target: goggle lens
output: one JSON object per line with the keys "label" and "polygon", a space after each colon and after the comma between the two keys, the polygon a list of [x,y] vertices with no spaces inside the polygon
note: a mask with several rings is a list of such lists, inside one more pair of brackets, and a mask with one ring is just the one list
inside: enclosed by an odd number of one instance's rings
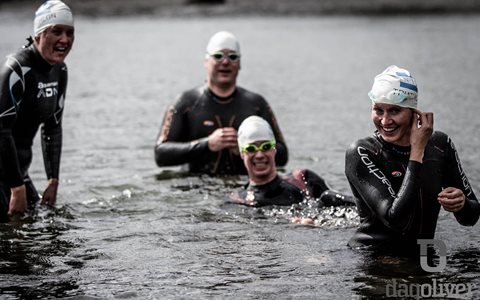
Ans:
{"label": "goggle lens", "polygon": [[275,141],[267,141],[258,146],[257,146],[254,144],[249,144],[243,147],[242,148],[242,152],[251,153],[255,153],[259,151],[264,152],[268,151],[275,148],[276,144]]}
{"label": "goggle lens", "polygon": [[219,62],[226,58],[231,62],[235,62],[239,60],[240,59],[240,55],[234,52],[226,54],[222,52],[216,52],[210,55],[215,61]]}

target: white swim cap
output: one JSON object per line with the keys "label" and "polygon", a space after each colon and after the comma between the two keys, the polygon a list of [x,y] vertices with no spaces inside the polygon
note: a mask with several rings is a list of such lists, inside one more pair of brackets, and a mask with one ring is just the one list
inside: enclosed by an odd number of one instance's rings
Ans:
{"label": "white swim cap", "polygon": [[50,26],[55,25],[61,25],[74,26],[74,22],[72,13],[69,7],[60,0],[48,0],[42,5],[38,9],[35,14],[34,25],[34,36],[36,36],[42,32]]}
{"label": "white swim cap", "polygon": [[383,103],[396,105],[409,108],[417,108],[418,96],[418,88],[415,79],[411,76],[409,71],[398,67],[393,64],[380,74],[376,76],[371,90],[368,95],[373,103]]}
{"label": "white swim cap", "polygon": [[238,41],[235,36],[231,33],[226,31],[220,31],[213,35],[210,39],[207,45],[206,50],[207,54],[212,54],[219,51],[223,49],[227,49],[235,52],[240,55],[240,46]]}
{"label": "white swim cap", "polygon": [[238,144],[240,148],[254,142],[263,141],[268,141],[275,140],[275,137],[269,123],[262,118],[258,116],[250,116],[243,121],[240,125],[237,134]]}

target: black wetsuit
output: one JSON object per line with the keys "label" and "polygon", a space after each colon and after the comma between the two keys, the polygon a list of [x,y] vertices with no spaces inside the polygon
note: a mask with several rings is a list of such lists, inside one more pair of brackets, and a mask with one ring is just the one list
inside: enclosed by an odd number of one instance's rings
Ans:
{"label": "black wetsuit", "polygon": [[246,174],[246,170],[239,155],[235,155],[229,148],[218,152],[209,151],[207,137],[218,128],[231,127],[237,129],[243,120],[252,115],[257,115],[265,119],[272,127],[276,140],[276,147],[277,151],[276,158],[277,165],[282,166],[286,164],[288,159],[288,152],[285,142],[274,115],[266,100],[259,95],[238,87],[232,96],[224,99],[215,96],[205,85],[183,93],[173,106],[169,108],[165,115],[155,149],[155,159],[158,166],[167,166],[187,164],[191,173],[202,173],[212,175],[225,175]]}
{"label": "black wetsuit", "polygon": [[38,195],[28,175],[28,169],[32,160],[32,144],[39,127],[42,123],[41,138],[45,169],[48,179],[54,178],[58,179],[62,141],[62,116],[66,89],[68,77],[66,65],[63,63],[52,66],[45,61],[33,44],[6,58],[6,62],[0,68],[0,193],[0,214],[6,215],[10,194],[10,188],[26,184],[27,192],[27,199],[30,205],[38,200]]}
{"label": "black wetsuit", "polygon": [[228,201],[249,206],[253,206],[257,207],[269,205],[273,205],[286,206],[301,202],[306,199],[319,199],[324,206],[354,205],[354,201],[353,196],[343,195],[335,191],[330,190],[323,178],[312,171],[307,169],[295,169],[290,172],[282,176],[278,175],[269,183],[262,185],[253,185],[249,184],[238,193],[233,193]]}
{"label": "black wetsuit", "polygon": [[377,132],[373,136],[362,139],[353,144],[346,152],[345,172],[353,193],[357,200],[358,213],[361,219],[361,226],[349,242],[350,246],[355,247],[371,245],[388,247],[394,245],[405,247],[416,247],[417,239],[430,239],[434,237],[440,206],[437,197],[443,188],[452,187],[460,189],[464,192],[466,199],[464,207],[458,212],[454,214],[458,222],[463,225],[474,225],[478,220],[480,213],[480,205],[461,166],[454,144],[446,134],[436,131],[431,137],[424,151],[423,163],[409,161],[410,147],[401,147],[385,142]]}

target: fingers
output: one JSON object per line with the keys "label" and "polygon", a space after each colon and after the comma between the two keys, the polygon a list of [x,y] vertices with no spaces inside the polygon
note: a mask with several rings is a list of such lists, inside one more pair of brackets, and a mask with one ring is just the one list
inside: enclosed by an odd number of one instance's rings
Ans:
{"label": "fingers", "polygon": [[222,143],[223,144],[227,147],[232,147],[237,145],[237,131],[233,128],[220,128],[220,139]]}
{"label": "fingers", "polygon": [[428,129],[433,129],[433,125],[434,119],[433,113],[429,112],[425,112],[427,113],[421,113],[420,116],[420,124],[418,124],[422,127],[426,127]]}
{"label": "fingers", "polygon": [[425,116],[428,122],[426,123],[430,124],[430,125],[433,129],[434,121],[434,116],[432,112],[427,112],[429,113],[425,113]]}
{"label": "fingers", "polygon": [[237,147],[237,132],[234,128],[228,127],[223,128],[219,128],[214,131],[208,138],[208,143],[210,150],[216,152],[222,150],[226,148],[230,148]]}
{"label": "fingers", "polygon": [[434,114],[431,112],[421,112],[421,111],[417,109],[413,109],[413,110],[417,117],[415,121],[417,122],[418,128],[422,127],[433,128],[434,122]]}
{"label": "fingers", "polygon": [[461,201],[456,202],[458,201],[453,202],[449,201],[439,201],[443,208],[447,211],[452,212],[456,212],[460,211],[463,207],[465,202]]}
{"label": "fingers", "polygon": [[462,194],[464,193],[460,190],[456,188],[452,187],[448,187],[444,189],[437,195],[440,197],[448,197],[448,196],[456,193],[458,194]]}
{"label": "fingers", "polygon": [[462,209],[465,203],[465,196],[463,192],[459,189],[451,187],[447,187],[438,194],[438,200],[439,202],[446,211],[452,212],[456,212]]}

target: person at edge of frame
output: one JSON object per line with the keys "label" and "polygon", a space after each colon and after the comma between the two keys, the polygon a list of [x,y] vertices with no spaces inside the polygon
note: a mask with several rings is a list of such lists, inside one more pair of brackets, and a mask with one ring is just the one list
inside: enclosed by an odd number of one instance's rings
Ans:
{"label": "person at edge of frame", "polygon": [[41,198],[41,204],[53,207],[56,203],[59,180],[60,159],[62,146],[62,117],[68,78],[66,65],[64,61],[71,49],[74,41],[74,22],[72,13],[69,7],[59,0],[49,0],[40,6],[35,13],[33,38],[28,38],[29,43],[16,53],[7,57],[6,61],[0,68],[0,221],[7,222],[16,216],[20,216],[36,205],[40,201],[40,197],[29,176],[28,171],[33,156],[32,149],[33,140],[41,124],[41,138],[44,163],[48,184]]}
{"label": "person at edge of frame", "polygon": [[356,201],[361,224],[349,242],[349,246],[355,248],[386,249],[418,255],[418,239],[434,239],[440,208],[452,213],[459,224],[466,226],[474,226],[480,215],[480,205],[461,165],[458,153],[451,138],[445,133],[433,130],[434,116],[432,112],[422,112],[417,108],[418,98],[418,89],[416,81],[408,70],[392,65],[376,76],[371,90],[368,94],[371,102],[371,118],[376,129],[373,135],[354,142],[346,151],[345,173]]}

